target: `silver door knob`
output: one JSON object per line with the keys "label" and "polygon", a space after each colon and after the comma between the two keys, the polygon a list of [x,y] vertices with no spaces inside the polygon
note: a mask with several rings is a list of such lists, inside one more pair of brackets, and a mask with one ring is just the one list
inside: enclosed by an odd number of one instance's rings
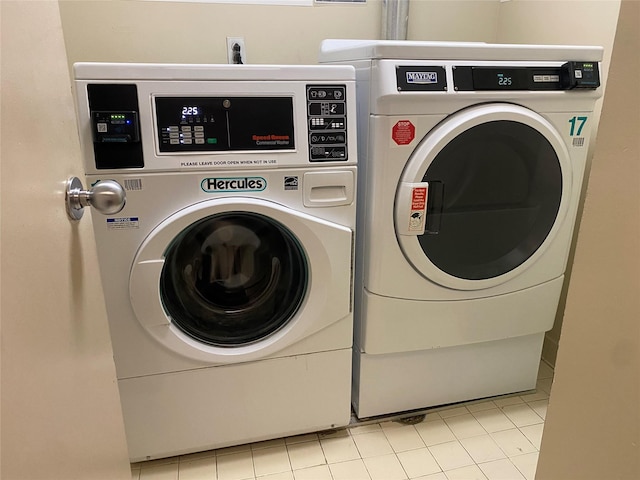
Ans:
{"label": "silver door knob", "polygon": [[65,198],[67,213],[72,220],[80,220],[84,212],[84,207],[91,206],[104,215],[112,215],[118,213],[124,208],[126,201],[126,193],[122,186],[117,182],[113,180],[104,180],[100,181],[89,190],[84,190],[82,183],[77,177],[72,177],[67,181],[67,185]]}

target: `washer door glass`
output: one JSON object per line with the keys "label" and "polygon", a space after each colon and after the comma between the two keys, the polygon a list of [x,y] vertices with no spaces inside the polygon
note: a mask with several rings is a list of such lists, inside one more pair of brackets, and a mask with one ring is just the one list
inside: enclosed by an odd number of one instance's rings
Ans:
{"label": "washer door glass", "polygon": [[218,346],[237,346],[255,342],[272,334],[288,323],[302,304],[309,281],[308,262],[300,243],[288,229],[274,220],[258,214],[246,212],[226,212],[207,217],[189,226],[168,246],[160,279],[160,292],[163,305],[172,322],[186,334],[201,342]]}
{"label": "washer door glass", "polygon": [[439,152],[422,178],[422,182],[429,182],[431,193],[427,210],[427,232],[418,238],[424,252],[436,266],[452,276],[472,280],[492,278],[508,272],[522,264],[541,246],[555,222],[562,195],[562,174],[556,153],[546,138],[530,126],[512,121],[493,121],[470,128],[456,137]]}

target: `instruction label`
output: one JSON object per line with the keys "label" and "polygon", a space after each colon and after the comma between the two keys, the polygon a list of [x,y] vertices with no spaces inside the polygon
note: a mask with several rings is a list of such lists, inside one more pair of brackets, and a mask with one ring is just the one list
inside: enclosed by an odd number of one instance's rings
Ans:
{"label": "instruction label", "polygon": [[409,224],[409,231],[424,231],[424,219],[426,212],[427,191],[427,187],[413,187],[411,195],[411,206]]}
{"label": "instruction label", "polygon": [[110,230],[114,230],[135,229],[139,228],[139,217],[120,217],[116,218],[106,218],[107,228]]}

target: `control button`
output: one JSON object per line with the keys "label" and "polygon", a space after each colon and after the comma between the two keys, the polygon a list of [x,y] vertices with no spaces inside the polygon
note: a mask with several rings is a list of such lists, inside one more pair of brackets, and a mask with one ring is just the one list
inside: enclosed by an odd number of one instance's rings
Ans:
{"label": "control button", "polygon": [[184,138],[186,139],[183,139],[182,143],[186,145],[189,145],[193,143],[192,139],[188,138],[190,139]]}
{"label": "control button", "polygon": [[167,128],[168,133],[169,132],[179,132],[179,127],[177,126],[171,126]]}
{"label": "control button", "polygon": [[197,138],[204,138],[204,132],[196,132],[195,131],[194,136]]}
{"label": "control button", "polygon": [[192,133],[190,132],[184,132],[180,135],[184,138],[192,138]]}
{"label": "control button", "polygon": [[196,138],[195,141],[196,144],[203,144],[205,143],[205,139],[203,138]]}
{"label": "control button", "polygon": [[169,136],[171,138],[179,138],[180,134],[176,132],[177,133],[170,133]]}
{"label": "control button", "polygon": [[183,132],[188,132],[192,131],[192,127],[190,126],[182,126],[181,129]]}
{"label": "control button", "polygon": [[178,139],[172,139],[174,138],[170,139],[170,144],[173,145],[180,144],[180,140]]}
{"label": "control button", "polygon": [[196,132],[204,132],[204,126],[195,126],[194,125],[193,130]]}
{"label": "control button", "polygon": [[208,138],[207,141],[208,144],[216,144],[218,143],[218,139],[216,138]]}

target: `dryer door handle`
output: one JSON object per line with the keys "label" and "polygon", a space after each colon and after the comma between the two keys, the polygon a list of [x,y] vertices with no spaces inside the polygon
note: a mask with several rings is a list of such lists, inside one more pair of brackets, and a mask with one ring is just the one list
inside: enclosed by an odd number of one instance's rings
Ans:
{"label": "dryer door handle", "polygon": [[444,207],[444,190],[445,186],[442,181],[432,181],[429,182],[429,193],[427,201],[427,208],[425,233],[430,234],[438,234],[440,231],[443,207]]}
{"label": "dryer door handle", "polygon": [[429,187],[428,182],[418,182],[414,183],[402,182],[399,186],[396,202],[395,210],[396,231],[398,235],[413,236],[418,236],[425,233],[427,206]]}

